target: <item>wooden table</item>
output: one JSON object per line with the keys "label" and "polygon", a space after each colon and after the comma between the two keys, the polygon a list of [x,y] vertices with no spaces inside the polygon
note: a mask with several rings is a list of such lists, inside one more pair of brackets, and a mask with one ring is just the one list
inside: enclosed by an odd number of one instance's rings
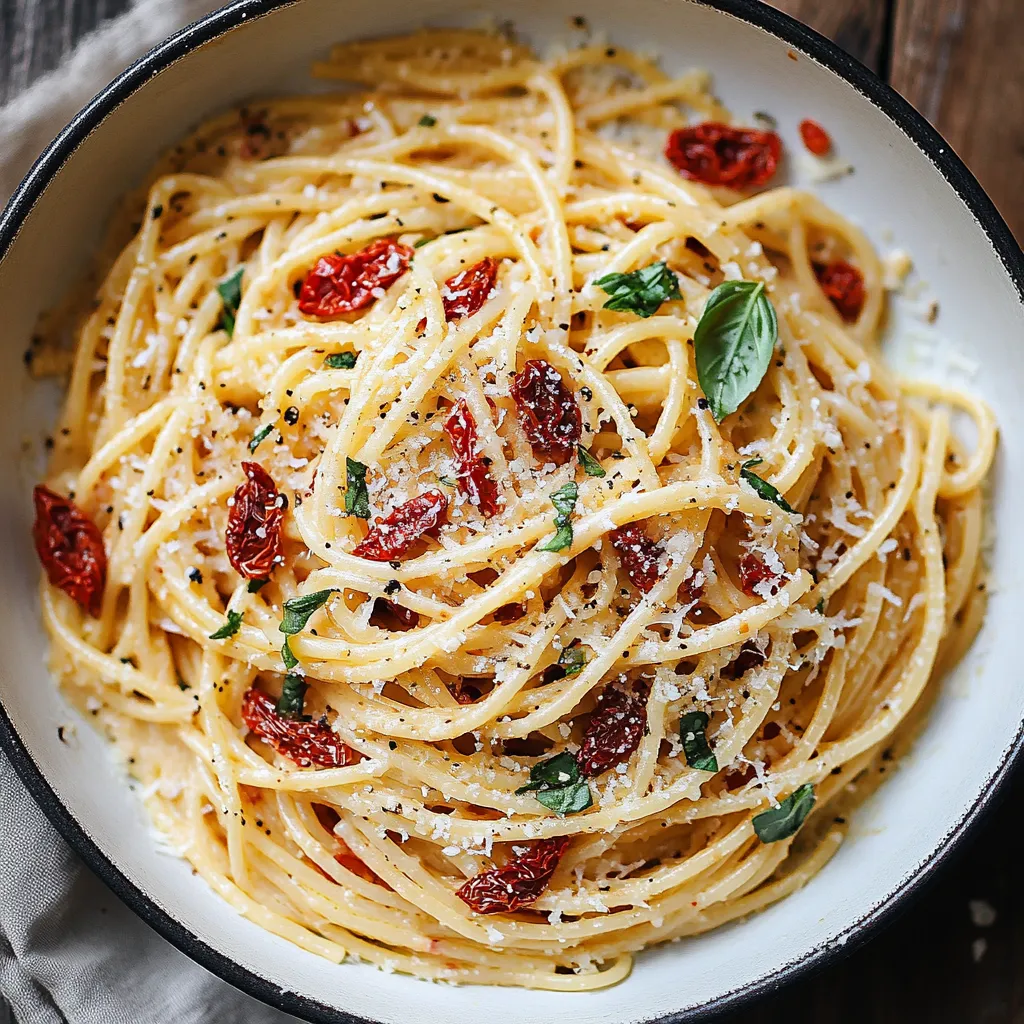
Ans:
{"label": "wooden table", "polygon": [[[846,959],[726,1020],[735,1024],[1024,1024],[1024,885],[1021,881],[1021,854],[1013,840],[1017,810],[1024,804],[1024,779],[1020,780],[968,847],[893,925]],[[979,178],[1020,240],[1024,238],[1024,0],[775,0],[777,6],[828,35],[895,86],[937,126]],[[0,0],[0,101],[55,65],[82,34],[127,6],[126,0]],[[985,926],[972,920],[970,901],[984,901],[997,911],[995,922]],[[984,919],[984,908],[975,906],[975,918]]]}

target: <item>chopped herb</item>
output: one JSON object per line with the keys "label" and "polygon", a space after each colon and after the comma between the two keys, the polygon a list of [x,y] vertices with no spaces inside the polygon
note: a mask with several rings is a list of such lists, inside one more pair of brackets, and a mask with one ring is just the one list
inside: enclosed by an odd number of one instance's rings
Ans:
{"label": "chopped herb", "polygon": [[248,447],[251,454],[253,454],[261,443],[268,437],[274,428],[274,423],[269,423],[257,430],[250,441]]}
{"label": "chopped herb", "polygon": [[437,119],[432,115],[428,114],[423,114],[419,120],[418,125],[422,127],[434,127],[437,123]]}
{"label": "chopped herb", "polygon": [[196,567],[190,567],[187,573],[188,579],[192,582],[199,584],[203,583],[203,576],[201,571]]}
{"label": "chopped herb", "polygon": [[567,751],[534,765],[530,773],[530,782],[516,790],[517,795],[535,790],[538,801],[561,816],[584,810],[592,805],[592,796],[586,780],[581,778],[576,758]]}
{"label": "chopped herb", "polygon": [[337,592],[337,588],[330,588],[325,590],[304,595],[285,601],[283,605],[284,618],[279,627],[280,632],[291,635],[301,632],[306,626],[311,615],[326,603],[332,594]]}
{"label": "chopped herb", "polygon": [[251,594],[258,593],[269,581],[269,579],[250,579],[247,585],[247,592]]}
{"label": "chopped herb", "polygon": [[350,352],[342,352],[329,354],[324,361],[324,365],[333,369],[351,369],[355,367],[357,359],[357,354]]}
{"label": "chopped herb", "polygon": [[580,465],[588,476],[601,478],[607,474],[597,459],[582,445],[578,445],[578,460]]}
{"label": "chopped herb", "polygon": [[796,833],[812,809],[815,803],[814,785],[808,783],[801,786],[777,806],[755,816],[752,820],[753,827],[759,839],[764,843],[770,843],[787,839]]}
{"label": "chopped herb", "polygon": [[282,660],[287,670],[290,671],[296,667],[299,663],[297,658],[291,650],[289,639],[286,635],[281,651]]}
{"label": "chopped herb", "polygon": [[235,318],[241,299],[241,283],[245,266],[239,266],[230,276],[217,285],[217,290],[222,298],[223,306],[220,322],[220,326],[225,330],[229,338],[233,337]]}
{"label": "chopped herb", "polygon": [[458,483],[457,479],[447,476],[438,476],[437,478],[439,482],[448,487],[456,487]]}
{"label": "chopped herb", "polygon": [[699,382],[708,400],[715,420],[719,422],[734,411],[758,386],[766,373],[778,336],[776,313],[766,294],[763,282],[734,280],[723,282],[711,292],[694,333],[695,358]]}
{"label": "chopped herb", "polygon": [[776,118],[766,111],[755,111],[753,115],[754,122],[762,129],[768,131],[775,131],[778,127]]}
{"label": "chopped herb", "polygon": [[823,614],[825,610],[825,599],[820,597],[815,607],[816,613]]}
{"label": "chopped herb", "polygon": [[759,476],[752,472],[751,467],[762,464],[763,460],[759,458],[754,458],[742,464],[740,472],[741,477],[746,480],[759,496],[766,500],[772,501],[785,511],[792,513],[794,510],[776,488]]}
{"label": "chopped herb", "polygon": [[586,665],[587,661],[585,649],[579,645],[562,650],[557,663],[563,671],[563,678],[578,675]]}
{"label": "chopped herb", "polygon": [[555,552],[570,547],[573,542],[573,531],[571,518],[578,496],[578,487],[573,481],[564,485],[552,494],[551,501],[555,508],[557,513],[554,519],[556,533],[549,541],[539,546],[537,550]]}
{"label": "chopped herb", "polygon": [[346,513],[364,519],[369,519],[370,513],[367,484],[365,479],[367,468],[364,464],[346,457],[346,480],[345,509]]}
{"label": "chopped herb", "polygon": [[413,243],[413,248],[417,249],[429,243],[434,239],[425,237],[420,239]]}
{"label": "chopped herb", "polygon": [[226,623],[215,632],[209,636],[209,638],[218,640],[232,637],[239,631],[242,620],[242,613],[234,611],[228,611],[226,614]]}
{"label": "chopped herb", "polygon": [[616,311],[632,312],[643,318],[653,316],[665,300],[681,298],[677,278],[664,261],[660,261],[629,273],[611,273],[593,282],[612,297],[602,307]]}
{"label": "chopped herb", "polygon": [[695,711],[680,715],[679,732],[688,766],[703,771],[718,772],[718,762],[707,741],[706,733],[709,717],[705,712]]}
{"label": "chopped herb", "polygon": [[281,693],[276,706],[278,714],[285,718],[296,719],[303,715],[304,705],[304,698],[307,687],[305,680],[301,676],[294,674],[287,674],[284,680]]}

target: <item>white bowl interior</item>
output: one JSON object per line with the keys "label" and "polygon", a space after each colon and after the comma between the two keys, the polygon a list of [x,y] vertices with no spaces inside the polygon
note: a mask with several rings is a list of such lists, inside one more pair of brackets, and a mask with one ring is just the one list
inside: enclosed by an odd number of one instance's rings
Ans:
{"label": "white bowl interior", "polygon": [[686,0],[588,0],[586,6],[559,0],[518,0],[514,21],[535,43],[573,40],[569,17],[585,6],[588,22],[615,43],[660,53],[669,69],[712,69],[719,94],[741,117],[762,108],[776,115],[792,151],[798,150],[794,125],[808,115],[826,125],[857,173],[819,188],[825,199],[860,224],[883,250],[898,245],[912,252],[924,290],[941,298],[941,315],[935,328],[926,328],[913,299],[904,299],[892,325],[889,354],[919,374],[960,377],[994,406],[1002,431],[994,494],[993,596],[984,630],[965,661],[948,681],[911,756],[859,812],[850,838],[826,869],[803,890],[747,922],[642,954],[631,977],[619,987],[584,995],[431,985],[357,965],[333,966],[265,932],[234,913],[181,863],[160,853],[145,817],[100,737],[82,723],[70,744],[58,742],[56,727],[75,718],[54,687],[42,662],[46,643],[35,600],[38,567],[29,541],[31,488],[41,469],[39,454],[59,397],[54,386],[28,385],[20,359],[37,318],[85,268],[116,196],[139,181],[154,158],[204,116],[248,97],[313,88],[305,70],[330,41],[398,32],[429,24],[480,24],[486,16],[507,17],[509,6],[444,0],[376,0],[372,5],[305,0],[246,23],[163,70],[116,109],[78,148],[36,203],[0,269],[5,342],[0,353],[0,442],[6,481],[0,530],[15,541],[0,548],[2,699],[22,741],[54,791],[113,865],[189,931],[243,967],[282,988],[360,1017],[393,1024],[442,1019],[449,1024],[477,1024],[481,1019],[520,1024],[570,1015],[579,1024],[647,1020],[710,1003],[848,937],[857,924],[905,884],[974,807],[1016,741],[1024,710],[1024,689],[1018,685],[1017,609],[1024,590],[1024,533],[1011,527],[1024,502],[1022,463],[1021,394],[1024,389],[1024,308],[990,241],[958,195],[900,129],[839,76],[806,56],[790,60],[787,44],[749,24]]}

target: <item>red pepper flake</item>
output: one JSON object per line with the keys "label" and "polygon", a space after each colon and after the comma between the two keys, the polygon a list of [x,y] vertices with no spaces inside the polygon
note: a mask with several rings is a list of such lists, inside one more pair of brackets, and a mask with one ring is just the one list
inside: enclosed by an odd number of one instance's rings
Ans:
{"label": "red pepper flake", "polygon": [[662,571],[660,561],[664,551],[660,544],[651,539],[640,522],[632,522],[614,530],[609,534],[609,538],[631,583],[641,592],[648,593],[660,577]]}
{"label": "red pepper flake", "polygon": [[575,398],[554,366],[541,358],[526,362],[521,372],[515,375],[511,387],[511,396],[516,404],[518,419],[536,457],[562,466],[575,456],[582,429],[581,413]]}
{"label": "red pepper flake", "polygon": [[865,301],[865,291],[863,275],[858,268],[843,260],[836,260],[826,264],[814,262],[812,266],[816,277],[824,293],[846,322],[855,322],[859,317]]}
{"label": "red pepper flake", "polygon": [[534,903],[545,891],[558,864],[571,842],[567,835],[539,840],[522,853],[514,855],[505,865],[487,870],[470,879],[456,891],[456,895],[473,910],[480,914],[513,912]]}
{"label": "red pepper flake", "polygon": [[52,585],[62,590],[95,618],[100,615],[106,578],[107,561],[101,532],[86,514],[69,499],[58,494],[44,485],[37,485],[33,492],[35,512],[33,539],[38,556]]}
{"label": "red pepper flake", "polygon": [[358,763],[362,756],[345,744],[323,719],[312,721],[285,718],[278,714],[275,700],[263,691],[254,687],[244,693],[241,710],[243,721],[252,733],[265,741],[279,753],[304,768],[314,766],[329,768],[342,767]]}
{"label": "red pepper flake", "polygon": [[666,157],[684,177],[711,185],[720,185],[739,190],[763,185],[775,174],[782,151],[781,138],[775,133],[749,128],[738,128],[715,122],[704,122],[697,125],[675,130],[669,135],[665,150]]}
{"label": "red pepper flake", "polygon": [[350,313],[372,305],[385,289],[405,273],[414,254],[414,250],[391,237],[377,240],[358,252],[348,255],[329,254],[321,257],[305,279],[299,294],[298,305],[304,315],[330,317]]}
{"label": "red pepper flake", "polygon": [[829,152],[832,146],[832,141],[827,131],[818,123],[810,119],[803,119],[799,125],[799,131],[804,145],[808,151],[817,156],[824,156]]}
{"label": "red pepper flake", "polygon": [[779,590],[781,583],[781,577],[767,566],[761,558],[753,552],[748,552],[740,558],[739,567],[740,581],[742,591],[749,596],[760,596],[755,590],[762,582],[770,581],[770,593],[773,597]]}
{"label": "red pepper flake", "polygon": [[500,510],[497,485],[478,451],[478,438],[476,421],[465,399],[460,398],[443,426],[450,439],[456,461],[458,488],[485,517],[491,517]]}
{"label": "red pepper flake", "polygon": [[247,479],[235,490],[229,514],[225,540],[226,551],[231,564],[240,575],[248,579],[265,579],[282,560],[281,526],[284,513],[284,504],[273,479],[259,463],[243,461],[241,465]]}
{"label": "red pepper flake", "polygon": [[649,685],[641,680],[631,693],[610,684],[601,694],[584,735],[577,757],[580,772],[586,777],[594,777],[628,760],[637,749],[647,727],[646,705],[649,694]]}
{"label": "red pepper flake", "polygon": [[492,292],[496,282],[499,261],[487,256],[483,260],[448,279],[442,291],[442,300],[446,321],[449,322],[476,314]]}
{"label": "red pepper flake", "polygon": [[430,490],[403,503],[386,516],[376,522],[367,535],[353,550],[354,556],[376,561],[390,561],[400,559],[416,541],[426,534],[433,533],[445,522],[448,504],[447,498],[440,491]]}

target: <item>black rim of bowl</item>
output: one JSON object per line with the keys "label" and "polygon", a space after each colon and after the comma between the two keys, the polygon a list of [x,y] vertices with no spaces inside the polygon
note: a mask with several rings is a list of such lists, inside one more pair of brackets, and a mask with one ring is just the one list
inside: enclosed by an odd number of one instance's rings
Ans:
{"label": "black rim of bowl", "polygon": [[[856,59],[807,26],[757,0],[683,0],[715,9],[761,28],[833,71],[885,113],[931,161],[981,225],[1024,301],[1024,253],[980,184],[936,130],[903,98]],[[0,702],[0,743],[24,783],[51,822],[83,860],[135,913],[191,959],[244,992],[282,1010],[318,1024],[375,1024],[315,1000],[285,990],[220,953],[167,913],[108,859],[60,800],[22,742],[5,708]],[[32,206],[80,143],[111,112],[154,75],[197,48],[241,24],[301,0],[239,0],[172,35],[122,73],[81,110],[34,164],[0,217],[0,261],[4,257]],[[877,905],[864,912],[842,935],[751,983],[721,995],[711,1003],[649,1020],[645,1024],[684,1024],[734,1010],[844,956],[870,938],[930,880],[936,871],[963,843],[984,812],[992,808],[1024,751],[1024,726],[985,789],[923,864]]]}

